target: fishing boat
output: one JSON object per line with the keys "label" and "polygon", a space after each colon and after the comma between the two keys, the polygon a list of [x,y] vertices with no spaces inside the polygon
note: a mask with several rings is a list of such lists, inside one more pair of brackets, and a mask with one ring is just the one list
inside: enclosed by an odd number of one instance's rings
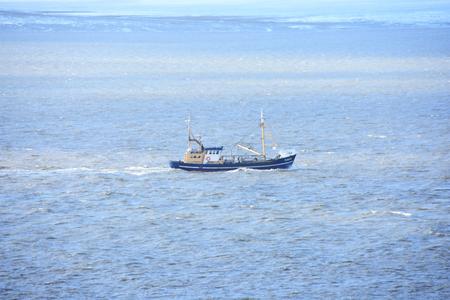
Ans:
{"label": "fishing boat", "polygon": [[188,171],[200,171],[204,172],[223,171],[228,171],[242,168],[246,168],[259,170],[276,169],[286,169],[292,166],[296,156],[295,151],[280,151],[272,157],[268,156],[266,151],[265,134],[265,122],[263,112],[261,111],[259,126],[261,130],[261,151],[258,151],[251,146],[238,143],[235,145],[236,147],[249,153],[250,154],[226,155],[223,154],[224,147],[205,147],[202,142],[200,137],[194,136],[191,129],[191,123],[190,116],[187,121],[188,125],[188,147],[184,155],[183,160],[175,161],[170,161],[170,168],[180,169]]}

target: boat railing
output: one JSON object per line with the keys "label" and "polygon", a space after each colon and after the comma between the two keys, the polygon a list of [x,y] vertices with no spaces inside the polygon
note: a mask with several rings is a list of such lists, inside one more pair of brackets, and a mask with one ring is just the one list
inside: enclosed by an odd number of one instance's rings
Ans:
{"label": "boat railing", "polygon": [[260,159],[262,157],[259,155],[224,155],[222,157],[224,161],[256,161]]}

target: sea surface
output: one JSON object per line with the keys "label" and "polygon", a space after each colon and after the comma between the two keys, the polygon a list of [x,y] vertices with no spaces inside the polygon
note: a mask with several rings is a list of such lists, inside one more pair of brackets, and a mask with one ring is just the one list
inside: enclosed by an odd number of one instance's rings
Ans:
{"label": "sea surface", "polygon": [[[228,299],[232,298],[283,299],[387,298],[392,299],[450,299],[450,23],[445,21],[380,19],[192,17],[103,16],[94,15],[0,12],[0,299],[100,298]],[[209,146],[225,146],[230,152],[237,141],[247,141],[258,147],[258,119],[261,108],[265,113],[272,150],[293,149],[298,153],[293,169],[266,171],[241,170],[219,173],[192,173],[169,169],[168,161],[181,159],[187,145],[185,120],[190,113],[194,132]]]}

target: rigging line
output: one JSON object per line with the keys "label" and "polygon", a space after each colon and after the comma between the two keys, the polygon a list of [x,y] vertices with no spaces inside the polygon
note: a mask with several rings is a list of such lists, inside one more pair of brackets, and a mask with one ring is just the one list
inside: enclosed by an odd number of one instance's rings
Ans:
{"label": "rigging line", "polygon": [[[234,147],[239,149],[237,146],[237,144],[241,144],[249,146],[253,148],[255,148],[255,146],[258,142],[257,141],[249,142],[247,141],[251,140],[250,137],[256,138],[254,137],[256,136],[255,129],[249,129],[248,131],[249,133],[244,135],[233,145]],[[266,131],[266,135],[269,135],[269,138],[271,142],[271,146],[273,147],[273,145],[278,146],[273,137],[272,131],[270,130],[271,128],[271,126],[268,127],[266,123],[265,125]]]}
{"label": "rigging line", "polygon": [[269,138],[271,142],[271,146],[274,147],[278,147],[278,144],[273,137],[273,133],[270,129],[267,133],[267,135]]}
{"label": "rigging line", "polygon": [[253,128],[251,131],[249,129],[249,133],[244,135],[243,135],[241,139],[239,139],[237,143],[241,143],[245,140],[246,140],[250,139],[248,138],[255,135],[254,130]]}
{"label": "rigging line", "polygon": [[[242,143],[245,139],[247,140],[250,138],[248,137],[256,136],[256,132],[254,127],[250,127],[252,128],[248,129],[248,133],[244,134],[246,135],[241,135],[242,137],[243,138],[239,139],[237,143]],[[255,126],[257,128],[259,127],[259,123],[257,127]]]}

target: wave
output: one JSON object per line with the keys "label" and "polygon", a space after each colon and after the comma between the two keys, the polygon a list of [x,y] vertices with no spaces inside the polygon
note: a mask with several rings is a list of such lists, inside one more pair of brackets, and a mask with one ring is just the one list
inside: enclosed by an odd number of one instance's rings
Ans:
{"label": "wave", "polygon": [[238,169],[227,171],[224,172],[229,173],[243,173],[241,172],[247,173],[264,171],[275,171],[273,170],[258,170],[247,168],[238,168]]}
{"label": "wave", "polygon": [[388,137],[385,135],[378,135],[368,134],[367,137],[374,138],[384,139]]}
{"label": "wave", "polygon": [[361,221],[372,218],[390,218],[394,217],[401,218],[409,218],[413,216],[413,214],[409,212],[392,210],[370,210],[359,213],[353,217],[352,216],[352,220],[359,221]]}
{"label": "wave", "polygon": [[[25,174],[54,174],[75,173],[110,174],[125,174],[139,176],[150,174],[181,171],[170,167],[158,166],[151,167],[145,166],[130,166],[128,167],[106,167],[102,168],[82,167],[72,167],[68,168],[48,167],[24,168],[0,167],[0,175],[9,175],[14,174],[18,175]],[[280,173],[285,172],[296,172],[302,170],[301,168],[296,168],[295,166],[289,169],[273,169],[261,170],[246,168],[240,168],[228,171],[218,172],[219,174],[228,173],[271,173],[276,172]]]}
{"label": "wave", "polygon": [[371,210],[368,212],[364,213],[365,216],[374,215],[382,216],[383,215],[399,215],[405,217],[411,217],[412,215],[412,213],[405,212],[401,211],[383,211]]}
{"label": "wave", "polygon": [[224,173],[254,173],[281,172],[294,172],[300,170],[300,169],[293,167],[292,168],[286,169],[264,169],[264,170],[248,168],[240,168],[233,170],[228,171],[224,171]]}
{"label": "wave", "polygon": [[390,214],[400,215],[402,216],[409,217],[413,215],[410,213],[399,211],[389,211]]}
{"label": "wave", "polygon": [[0,11],[0,28],[23,30],[27,29],[34,30],[102,31],[124,32],[149,31],[168,32],[181,29],[191,31],[224,32],[249,31],[263,31],[269,34],[275,30],[309,30],[317,28],[341,28],[351,26],[378,26],[409,25],[425,27],[450,27],[450,13],[433,11],[396,14],[353,16],[342,16],[324,15],[292,17],[275,17],[271,18],[263,17],[255,17],[251,18],[245,17],[215,16],[180,16],[176,17],[140,15],[116,15],[88,12],[48,13],[33,13]]}
{"label": "wave", "polygon": [[131,166],[133,167],[128,167],[121,169],[103,169],[99,170],[99,173],[111,173],[109,174],[122,173],[132,175],[140,176],[155,173],[163,173],[172,171],[174,169],[172,169],[168,167],[151,167]]}
{"label": "wave", "polygon": [[0,169],[0,174],[6,174],[17,173],[21,174],[24,173],[28,174],[43,173],[85,173],[108,174],[124,174],[140,176],[155,173],[163,173],[172,171],[173,169],[166,167],[152,167],[134,166],[129,167],[119,168],[95,168],[83,167],[61,168],[54,168],[56,167],[48,168],[44,167],[35,169],[5,168]]}
{"label": "wave", "polygon": [[277,23],[287,23],[292,24],[296,23],[311,24],[325,24],[364,23],[397,24],[423,25],[428,24],[438,24],[447,25],[450,21],[450,13],[445,11],[436,11],[417,11],[409,12],[391,13],[351,16],[353,15],[314,15],[284,18],[282,17],[266,19],[266,20]]}

